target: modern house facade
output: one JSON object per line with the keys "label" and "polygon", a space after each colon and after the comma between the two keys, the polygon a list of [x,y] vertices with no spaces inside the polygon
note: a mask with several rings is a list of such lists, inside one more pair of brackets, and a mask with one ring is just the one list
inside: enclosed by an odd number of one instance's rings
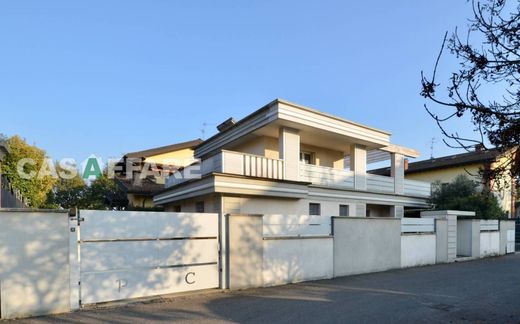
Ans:
{"label": "modern house facade", "polygon": [[[464,175],[479,183],[484,187],[492,191],[498,199],[502,208],[509,216],[514,218],[516,208],[515,204],[517,200],[516,193],[516,187],[518,184],[510,177],[503,179],[501,187],[487,182],[482,179],[480,171],[485,170],[493,169],[507,162],[510,157],[501,153],[495,149],[489,150],[477,150],[470,152],[428,159],[411,163],[407,163],[405,170],[405,179],[424,181],[443,184],[453,182],[458,175]],[[372,173],[380,175],[390,175],[390,167],[371,171]]]}
{"label": "modern house facade", "polygon": [[[276,99],[238,122],[230,120],[219,126],[220,132],[194,148],[194,157],[200,161],[167,178],[166,189],[154,196],[154,203],[165,206],[166,211],[199,212],[212,212],[222,214],[293,214],[319,216],[403,217],[405,209],[427,208],[431,187],[429,182],[404,179],[404,162],[406,157],[416,157],[420,154],[414,150],[390,143],[390,133],[363,125],[280,99]],[[391,176],[380,176],[367,173],[368,164],[391,160]]]}

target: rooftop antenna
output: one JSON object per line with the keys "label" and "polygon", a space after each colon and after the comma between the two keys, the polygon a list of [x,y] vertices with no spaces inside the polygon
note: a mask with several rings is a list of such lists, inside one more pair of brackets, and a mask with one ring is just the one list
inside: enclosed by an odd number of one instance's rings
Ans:
{"label": "rooftop antenna", "polygon": [[217,124],[203,122],[202,124],[202,128],[200,129],[201,133],[201,139],[203,140],[207,139],[205,138],[206,136],[206,127],[209,126],[213,126]]}
{"label": "rooftop antenna", "polygon": [[436,141],[436,138],[434,137],[431,138],[430,149],[430,159],[433,159],[434,158],[433,154],[434,150],[434,145]]}

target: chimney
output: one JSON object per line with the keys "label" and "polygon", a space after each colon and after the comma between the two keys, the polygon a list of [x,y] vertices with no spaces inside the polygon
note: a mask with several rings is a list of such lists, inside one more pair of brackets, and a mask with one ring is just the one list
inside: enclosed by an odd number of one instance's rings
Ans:
{"label": "chimney", "polygon": [[231,117],[229,118],[217,126],[218,131],[221,132],[225,131],[230,128],[236,124],[236,120],[233,118]]}

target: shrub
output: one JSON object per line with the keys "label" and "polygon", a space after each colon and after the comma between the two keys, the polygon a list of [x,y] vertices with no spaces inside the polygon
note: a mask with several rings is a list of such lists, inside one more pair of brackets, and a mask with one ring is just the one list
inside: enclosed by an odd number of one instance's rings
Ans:
{"label": "shrub", "polygon": [[493,193],[486,189],[482,189],[479,183],[470,179],[464,175],[459,175],[452,183],[444,184],[436,183],[431,198],[431,203],[436,210],[454,210],[475,211],[477,218],[490,219],[498,219],[506,217],[506,212],[500,206],[498,199]]}

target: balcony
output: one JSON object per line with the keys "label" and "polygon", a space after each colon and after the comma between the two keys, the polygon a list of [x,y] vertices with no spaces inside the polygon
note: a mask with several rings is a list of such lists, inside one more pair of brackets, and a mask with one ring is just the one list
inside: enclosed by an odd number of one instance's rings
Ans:
{"label": "balcony", "polygon": [[166,187],[171,187],[189,180],[203,176],[214,172],[270,179],[284,180],[284,161],[279,159],[275,159],[249,154],[223,150],[221,152],[207,159],[204,159],[201,163],[189,166],[169,177],[166,183]]}
{"label": "balcony", "polygon": [[[300,181],[308,182],[320,185],[350,189],[354,189],[354,172],[352,171],[331,168],[302,163],[300,166]],[[395,189],[394,178],[390,177],[371,174],[366,173],[366,187],[368,191],[387,193],[394,193]],[[404,179],[404,194],[412,196],[429,197],[431,192],[431,187],[430,183],[426,182]]]}
{"label": "balcony", "polygon": [[[280,159],[275,159],[244,153],[223,150],[217,154],[209,158],[205,159],[201,163],[187,167],[168,178],[166,186],[169,187],[179,184],[188,180],[200,177],[214,172],[269,179],[282,180],[286,179],[284,172],[284,161]],[[349,189],[355,189],[355,175],[353,171],[328,167],[318,166],[310,164],[299,163],[299,174],[298,181],[307,182],[318,185]],[[396,191],[394,178],[392,177],[371,174],[366,173],[366,191],[394,194]],[[421,197],[430,197],[431,183],[405,179],[403,184],[404,188],[402,192],[406,195]]]}

